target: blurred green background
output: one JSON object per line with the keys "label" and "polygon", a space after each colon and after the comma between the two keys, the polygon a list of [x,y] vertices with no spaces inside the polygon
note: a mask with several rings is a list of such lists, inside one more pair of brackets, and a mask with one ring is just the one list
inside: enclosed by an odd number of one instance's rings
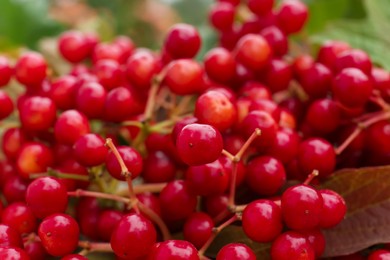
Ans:
{"label": "blurred green background", "polygon": [[[185,22],[197,25],[204,39],[203,52],[216,44],[217,37],[213,31],[208,25],[207,16],[207,10],[214,0],[0,0],[0,53],[16,54],[21,47],[26,47],[34,49],[41,49],[48,45],[42,44],[43,40],[57,35],[67,29],[77,29],[97,32],[103,40],[111,40],[115,35],[122,34],[129,35],[140,46],[156,49],[160,47],[165,33],[172,24],[179,22]],[[390,70],[390,54],[388,50],[390,45],[390,0],[305,0],[310,10],[310,18],[305,31],[293,38],[295,42],[315,43],[308,46],[313,46],[327,39],[335,39],[347,41],[354,47],[363,49],[368,52],[376,63]],[[308,51],[315,51],[314,47]]]}

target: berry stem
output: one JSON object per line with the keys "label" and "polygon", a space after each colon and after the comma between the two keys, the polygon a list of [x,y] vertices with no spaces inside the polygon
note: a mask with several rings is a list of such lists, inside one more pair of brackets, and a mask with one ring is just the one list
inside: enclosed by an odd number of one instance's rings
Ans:
{"label": "berry stem", "polygon": [[119,153],[116,147],[113,143],[111,138],[107,138],[106,141],[106,145],[114,154],[120,165],[121,169],[121,173],[126,179],[126,181],[128,185],[129,197],[130,201],[129,202],[129,206],[135,210],[138,214],[140,212],[138,208],[138,200],[134,192],[133,187],[131,176],[131,174],[128,169],[124,162],[122,157]]}
{"label": "berry stem", "polygon": [[246,151],[252,143],[257,137],[261,135],[261,130],[258,128],[256,128],[249,138],[246,141],[239,151],[238,151],[236,155],[235,155],[237,162],[241,160],[242,157]]}
{"label": "berry stem", "polygon": [[228,201],[228,210],[234,210],[235,206],[235,197],[236,189],[237,171],[237,161],[232,161],[232,172],[230,185],[230,189]]}
{"label": "berry stem", "polygon": [[114,194],[110,194],[99,192],[90,191],[78,189],[79,190],[73,191],[71,191],[67,192],[68,196],[77,197],[89,197],[105,199],[112,200],[120,202],[127,204],[130,202],[128,198],[125,198]]}
{"label": "berry stem", "polygon": [[157,75],[153,78],[151,88],[149,89],[148,98],[145,109],[144,114],[144,121],[146,121],[146,122],[150,120],[153,114],[154,108],[155,110],[156,98],[157,94],[161,83],[165,75],[165,71],[164,70]]}
{"label": "berry stem", "polygon": [[124,121],[124,122],[120,124],[123,126],[134,126],[140,128],[142,128],[142,123],[138,121]]}
{"label": "berry stem", "polygon": [[113,252],[112,248],[110,244],[111,243],[101,243],[86,241],[79,241],[78,245],[85,250],[87,250],[87,253],[94,252]]}
{"label": "berry stem", "polygon": [[209,238],[199,251],[199,256],[202,257],[205,253],[206,251],[217,236],[223,229],[239,219],[238,215],[236,214],[233,215],[233,216],[217,227],[215,227],[213,228],[213,232]]}
{"label": "berry stem", "polygon": [[226,209],[225,210],[218,214],[213,220],[214,223],[219,223],[225,219],[227,217],[233,213],[230,210]]}
{"label": "berry stem", "polygon": [[353,141],[362,131],[362,128],[360,127],[356,127],[354,130],[342,144],[336,148],[335,149],[335,153],[338,155],[342,153]]}
{"label": "berry stem", "polygon": [[313,170],[308,176],[304,182],[302,183],[305,185],[309,185],[312,180],[316,177],[319,176],[319,171],[317,170]]}
{"label": "berry stem", "polygon": [[161,192],[161,190],[168,184],[166,183],[153,183],[149,184],[143,184],[135,186],[134,189],[135,194],[137,194],[147,192],[156,193]]}
{"label": "berry stem", "polygon": [[159,228],[162,234],[163,240],[167,240],[171,239],[171,235],[165,223],[160,217],[159,215],[158,215],[152,210],[140,202],[138,200],[138,206],[139,210],[150,218]]}
{"label": "berry stem", "polygon": [[49,169],[47,173],[38,173],[29,175],[30,180],[31,179],[35,179],[43,177],[54,177],[62,179],[67,179],[83,181],[90,181],[90,177],[89,176],[81,175],[70,173],[64,173],[56,171],[52,169]]}
{"label": "berry stem", "polygon": [[222,154],[228,158],[229,160],[234,161],[235,160],[235,156],[226,150],[224,148],[222,151]]}

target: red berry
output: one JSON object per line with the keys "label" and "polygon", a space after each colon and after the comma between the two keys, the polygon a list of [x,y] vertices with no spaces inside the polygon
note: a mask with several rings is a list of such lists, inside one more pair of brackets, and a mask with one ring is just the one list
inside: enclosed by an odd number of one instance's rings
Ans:
{"label": "red berry", "polygon": [[26,196],[26,202],[33,212],[36,217],[40,218],[44,218],[52,214],[57,213],[63,213],[67,207],[68,201],[67,191],[65,186],[61,182],[56,179],[52,177],[42,177],[37,179],[30,183],[27,189]]}
{"label": "red berry", "polygon": [[112,234],[110,243],[113,250],[115,254],[123,259],[135,259],[139,257],[145,256],[149,253],[153,246],[156,242],[156,231],[151,221],[141,215],[132,213],[124,216],[122,218],[116,226]]}
{"label": "red berry", "polygon": [[148,260],[199,260],[198,252],[194,246],[190,242],[182,240],[168,240],[160,243],[157,247],[153,248],[153,250],[149,256]]}
{"label": "red berry", "polygon": [[46,74],[47,66],[46,62],[42,55],[36,52],[26,52],[20,57],[15,66],[15,77],[21,84],[29,86],[34,86],[38,85],[46,78]]}
{"label": "red berry", "polygon": [[227,50],[218,46],[217,48],[214,48],[207,52],[204,58],[204,62],[205,70],[210,79],[218,82],[225,83],[229,82],[233,78],[235,71],[235,61],[232,54]]}
{"label": "red berry", "polygon": [[326,67],[320,63],[316,63],[311,66],[300,71],[298,77],[299,82],[304,90],[310,97],[314,98],[325,97],[329,91],[331,86],[333,76],[331,70]]}
{"label": "red berry", "polygon": [[209,12],[209,20],[212,26],[216,29],[220,31],[226,31],[232,28],[234,22],[236,10],[235,11],[235,6],[229,3],[225,2],[221,2],[214,4],[211,8]]}
{"label": "red berry", "polygon": [[304,3],[298,0],[284,0],[281,5],[278,11],[277,16],[277,22],[280,27],[286,34],[290,34],[298,32],[303,28],[308,18],[308,13],[309,15],[308,9]]}
{"label": "red berry", "polygon": [[76,106],[78,110],[90,118],[98,118],[102,116],[104,110],[107,93],[103,86],[98,83],[91,82],[89,83],[85,83],[77,89],[76,96]]}
{"label": "red berry", "polygon": [[1,248],[10,247],[17,247],[21,248],[23,247],[21,235],[18,231],[13,228],[12,228],[9,226],[4,224],[0,224],[0,246]]}
{"label": "red berry", "polygon": [[[364,106],[368,100],[372,91],[372,84],[370,79],[360,70],[356,68],[346,68],[341,71],[333,80],[332,91],[334,98],[338,101],[343,105],[348,107],[353,108]],[[352,96],[351,93],[355,93]]]}
{"label": "red berry", "polygon": [[281,91],[287,89],[292,78],[292,73],[291,66],[286,62],[280,59],[272,59],[268,65],[265,69],[264,74],[264,80],[266,84],[270,89],[272,92],[276,92]]}
{"label": "red berry", "polygon": [[1,102],[0,111],[0,120],[2,120],[9,116],[13,111],[14,110],[14,106],[13,102],[9,96],[8,94],[3,91],[0,90],[0,104]]}
{"label": "red berry", "polygon": [[61,258],[61,260],[87,260],[89,259],[84,256],[77,254],[70,254],[72,255],[68,255]]}
{"label": "red berry", "polygon": [[26,142],[27,138],[26,134],[19,128],[9,128],[4,132],[2,140],[2,149],[7,158],[11,160],[15,160],[23,144]]}
{"label": "red berry", "polygon": [[249,0],[247,4],[249,9],[255,14],[259,16],[263,16],[271,12],[274,2],[274,0]]}
{"label": "red berry", "polygon": [[305,236],[299,233],[291,231],[289,231],[280,235],[273,243],[271,249],[271,256],[273,260],[287,260],[296,259],[315,260],[315,253],[310,243]]}
{"label": "red berry", "polygon": [[247,167],[246,180],[248,185],[252,190],[258,194],[266,196],[270,196],[275,194],[285,184],[286,178],[286,174],[283,166],[281,162],[276,159],[272,157],[266,156],[260,156],[253,159],[248,163]]}
{"label": "red berry", "polygon": [[[141,172],[143,168],[143,163],[142,158],[138,151],[131,147],[123,146],[119,146],[117,149],[129,171],[132,179],[136,178]],[[122,176],[121,168],[119,163],[117,159],[111,150],[106,157],[106,165],[107,169],[111,176],[119,180],[126,180],[125,176]]]}
{"label": "red berry", "polygon": [[300,137],[299,137],[298,133],[292,130],[286,128],[284,129],[278,129],[276,135],[275,142],[270,147],[267,151],[267,155],[271,156],[279,160],[284,164],[290,162],[294,158],[295,158],[298,153],[298,149],[300,141]]}
{"label": "red berry", "polygon": [[368,76],[371,75],[372,67],[372,63],[370,58],[367,53],[361,50],[357,49],[350,49],[342,52],[338,55],[336,60],[335,61],[335,66],[336,72],[341,72],[343,69],[348,68],[355,68],[359,69],[363,72]]}
{"label": "red berry", "polygon": [[100,238],[104,241],[110,241],[111,237],[112,234],[117,225],[122,218],[124,214],[120,211],[111,209],[107,209],[107,210],[102,211],[99,216],[98,226],[97,227],[99,235]]}
{"label": "red berry", "polygon": [[313,170],[319,170],[319,176],[323,178],[328,176],[333,173],[335,167],[335,163],[336,157],[334,149],[331,144],[327,141],[323,139],[319,138],[309,138],[300,144],[298,152],[298,163],[300,168],[305,176],[309,175]]}
{"label": "red berry", "polygon": [[252,249],[247,246],[248,245],[237,243],[230,243],[221,248],[217,255],[216,260],[256,260],[256,256]]}
{"label": "red berry", "polygon": [[75,98],[77,86],[77,81],[76,77],[70,75],[66,75],[58,78],[52,82],[50,93],[50,96],[53,101],[58,109],[65,110],[70,109],[75,107]]}
{"label": "red berry", "polygon": [[63,256],[72,253],[77,247],[79,239],[79,229],[78,224],[73,218],[68,215],[64,214],[54,214],[45,218],[41,223],[38,230],[38,234],[41,240],[44,247],[49,254],[55,256]]}
{"label": "red berry", "polygon": [[30,258],[28,254],[23,250],[19,248],[15,247],[8,247],[4,248],[0,248],[0,259],[9,260],[30,260]]}
{"label": "red berry", "polygon": [[254,34],[249,34],[242,37],[237,44],[235,50],[236,60],[242,64],[249,69],[254,70],[259,70],[265,67],[269,63],[272,53],[271,47],[268,43],[262,36]]}
{"label": "red berry", "polygon": [[40,97],[36,96],[25,99],[19,108],[19,115],[21,123],[23,128],[29,131],[34,131],[45,130],[49,128],[53,125],[56,118],[56,108],[54,103],[51,99],[44,97]]}
{"label": "red berry", "polygon": [[215,217],[226,210],[228,206],[228,196],[225,194],[221,194],[223,195],[219,195],[209,196],[204,198],[204,203],[206,213],[212,217]]}
{"label": "red berry", "polygon": [[195,124],[190,124],[184,127],[183,128],[177,137],[176,144],[177,149],[180,157],[186,164],[191,165],[199,165],[209,163],[214,161],[220,157],[223,147],[223,142],[222,137],[218,130],[211,126],[210,125],[193,123]]}
{"label": "red berry", "polygon": [[309,124],[312,129],[319,133],[324,134],[328,134],[334,131],[339,127],[341,120],[341,112],[339,107],[336,102],[330,99],[318,99],[311,104],[307,110],[306,118],[306,122]]}
{"label": "red berry", "polygon": [[243,212],[242,219],[242,226],[245,233],[249,238],[256,242],[261,243],[265,243],[273,241],[282,231],[283,226],[282,221],[282,217],[281,210],[279,206],[273,202],[269,200],[255,200],[248,204],[245,208]]}
{"label": "red berry", "polygon": [[197,30],[194,26],[187,24],[177,24],[171,27],[166,37],[164,45],[165,49],[169,54],[172,58],[176,59],[183,58],[193,58],[197,53],[200,48],[201,44],[201,39],[199,34]]}
{"label": "red berry", "polygon": [[6,86],[9,82],[13,74],[13,70],[10,65],[9,60],[4,56],[0,56],[0,87]]}
{"label": "red berry", "polygon": [[317,61],[328,67],[331,71],[336,71],[336,62],[337,58],[340,54],[346,50],[347,50],[351,49],[350,45],[347,43],[339,41],[326,41],[321,47],[318,53]]}
{"label": "red berry", "polygon": [[168,220],[177,221],[185,219],[192,214],[195,210],[197,202],[196,195],[192,194],[186,182],[182,180],[174,180],[176,181],[169,182],[160,193],[160,201],[163,219]]}
{"label": "red berry", "polygon": [[390,251],[383,249],[378,249],[374,251],[368,256],[368,260],[383,260],[390,259]]}
{"label": "red berry", "polygon": [[[288,40],[286,36],[283,31],[281,31],[278,27],[274,26],[270,26],[265,28],[260,32],[260,35],[264,37],[271,47],[273,53],[276,57],[280,57],[285,55],[288,51]],[[253,1],[260,1],[258,0],[250,0]],[[265,0],[268,1],[274,1],[272,0]]]}
{"label": "red berry", "polygon": [[186,221],[183,228],[184,239],[193,244],[196,248],[200,249],[206,242],[212,234],[212,230],[214,226],[213,221],[210,216],[204,213],[200,212],[196,212],[189,216]]}
{"label": "red berry", "polygon": [[176,170],[175,162],[163,151],[154,151],[149,153],[145,161],[144,166],[144,170],[142,176],[146,182],[151,183],[158,183],[171,181],[175,178]]}
{"label": "red berry", "polygon": [[123,58],[123,48],[118,45],[114,43],[111,44],[107,43],[99,43],[93,48],[92,59],[94,64],[101,60],[113,60],[119,62],[120,64]]}
{"label": "red berry", "polygon": [[307,230],[315,228],[319,225],[321,217],[322,212],[323,200],[320,194],[313,188],[306,185],[298,185],[288,188],[283,194],[281,200],[281,207],[284,221],[289,228],[296,230]]}
{"label": "red berry", "polygon": [[43,144],[38,142],[29,142],[24,144],[20,150],[16,161],[16,165],[20,176],[26,179],[29,179],[30,174],[37,173],[42,173],[47,171],[48,167],[52,166],[54,161],[53,154],[50,148]]}
{"label": "red berry", "polygon": [[346,204],[343,198],[337,193],[331,190],[320,190],[319,193],[323,200],[323,205],[320,220],[320,224],[321,228],[330,228],[335,226],[341,222],[345,216],[347,209]]}
{"label": "red berry", "polygon": [[108,150],[105,146],[105,141],[102,137],[97,134],[90,133],[82,136],[76,141],[73,147],[75,156],[77,161],[84,166],[88,167],[97,166],[104,163],[105,161]]}
{"label": "red berry", "polygon": [[164,84],[174,93],[180,95],[188,95],[198,93],[202,91],[204,87],[203,78],[203,69],[200,64],[193,60],[189,59],[180,59],[171,62],[166,68],[166,74],[164,78]]}
{"label": "red berry", "polygon": [[139,50],[132,54],[127,61],[126,68],[126,75],[131,84],[132,84],[136,87],[141,89],[145,89],[149,87],[152,83],[153,78],[158,71],[158,65],[157,60],[155,56],[152,52],[145,50]]}
{"label": "red berry", "polygon": [[57,120],[54,127],[54,133],[57,141],[65,144],[72,145],[82,136],[90,132],[90,128],[89,123],[85,115],[76,110],[67,110],[60,115]]}
{"label": "red berry", "polygon": [[224,193],[228,187],[229,181],[229,176],[221,164],[219,160],[214,161],[214,162],[202,165],[196,166],[190,166],[186,173],[186,179],[190,188],[192,189],[194,193],[198,195],[205,196],[220,194]]}
{"label": "red berry", "polygon": [[75,63],[81,62],[85,59],[90,55],[92,51],[92,47],[87,37],[84,33],[76,31],[67,31],[62,34],[58,40],[58,48],[61,54],[64,58],[70,62]]}
{"label": "red berry", "polygon": [[325,238],[323,234],[320,229],[313,229],[315,230],[310,230],[302,232],[300,233],[304,235],[311,245],[315,252],[316,257],[319,258],[323,253],[324,252],[326,243]]}
{"label": "red berry", "polygon": [[25,201],[25,196],[28,184],[27,182],[18,175],[15,175],[8,177],[4,184],[2,188],[2,193],[4,196],[7,202],[10,203],[18,201]]}
{"label": "red berry", "polygon": [[122,75],[123,77],[122,71],[120,65],[117,61],[111,60],[100,60],[95,64],[94,69],[94,73],[97,77],[99,81],[100,84],[107,90],[109,90],[120,86],[122,82]]}
{"label": "red berry", "polygon": [[24,244],[24,249],[26,252],[30,257],[30,259],[46,259],[47,257],[47,253],[44,248],[41,242],[39,241],[29,241]]}
{"label": "red berry", "polygon": [[28,207],[25,203],[21,202],[15,202],[10,204],[3,210],[1,218],[3,224],[5,224],[16,230],[21,234],[28,234],[35,231],[37,225],[37,221],[30,207]]}

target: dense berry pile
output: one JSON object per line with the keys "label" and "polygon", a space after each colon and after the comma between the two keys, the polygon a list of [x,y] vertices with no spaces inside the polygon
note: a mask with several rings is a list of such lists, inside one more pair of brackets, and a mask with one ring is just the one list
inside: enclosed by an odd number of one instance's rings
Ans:
{"label": "dense berry pile", "polygon": [[[0,86],[7,86],[12,77],[26,88],[16,99],[11,99],[6,88],[0,91],[0,119],[3,126],[2,147],[4,158],[0,163],[1,214],[0,235],[0,259],[44,259],[54,256],[66,260],[82,260],[90,252],[107,252],[115,254],[118,259],[152,260],[187,259],[249,260],[257,257],[252,247],[233,241],[220,249],[218,255],[211,255],[207,250],[220,231],[230,225],[240,225],[249,239],[259,243],[271,243],[270,254],[273,260],[308,260],[320,257],[326,246],[322,230],[334,227],[344,219],[347,207],[342,197],[334,191],[314,187],[310,182],[321,182],[339,168],[386,164],[390,158],[390,73],[373,66],[369,56],[362,50],[354,49],[344,42],[330,41],[323,44],[316,55],[289,53],[289,36],[300,31],[309,17],[307,7],[299,0],[285,0],[276,8],[273,0],[220,0],[210,9],[209,20],[220,36],[219,44],[198,61],[194,59],[203,43],[196,28],[187,24],[177,24],[170,29],[160,52],[135,46],[129,37],[119,36],[109,43],[101,42],[95,35],[76,31],[65,32],[58,38],[58,49],[64,59],[72,64],[72,70],[64,76],[51,73],[45,58],[38,52],[26,52],[14,63],[0,56]],[[388,259],[390,252],[378,249],[368,259]],[[171,233],[182,233],[184,240],[172,240]],[[242,17],[244,7],[250,10],[250,17]]]}

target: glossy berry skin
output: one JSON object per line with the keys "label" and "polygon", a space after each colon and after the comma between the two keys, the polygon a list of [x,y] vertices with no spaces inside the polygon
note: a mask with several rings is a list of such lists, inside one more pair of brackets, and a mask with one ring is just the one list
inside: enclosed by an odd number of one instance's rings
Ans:
{"label": "glossy berry skin", "polygon": [[330,99],[318,99],[312,103],[307,110],[306,121],[314,131],[323,134],[328,134],[332,132],[337,129],[340,124],[341,120],[341,111],[337,103]]}
{"label": "glossy berry skin", "polygon": [[46,74],[47,66],[46,62],[42,55],[36,52],[26,52],[19,58],[15,66],[15,76],[18,81],[22,84],[28,86],[34,86],[39,84],[46,78]]}
{"label": "glossy berry skin", "polygon": [[70,75],[66,75],[58,78],[53,81],[51,85],[50,96],[50,97],[53,101],[58,109],[65,110],[74,108],[76,106],[75,101],[75,97],[77,86],[77,81],[76,77]]}
{"label": "glossy berry skin", "polygon": [[359,69],[367,75],[371,75],[372,67],[372,63],[370,58],[367,53],[361,50],[357,49],[352,49],[344,51],[343,52],[339,54],[335,62],[335,68],[337,72],[341,72],[343,69],[348,68],[355,68]]}
{"label": "glossy berry skin", "polygon": [[62,34],[58,40],[58,47],[59,51],[64,58],[68,61],[73,63],[77,63],[82,61],[88,57],[91,54],[92,48],[85,34],[81,32],[75,31],[67,31]]}
{"label": "glossy berry skin", "polygon": [[328,68],[320,63],[315,63],[315,64],[301,71],[298,76],[298,79],[301,85],[304,90],[310,97],[315,98],[325,97],[330,90],[333,78],[332,71]]}
{"label": "glossy berry skin", "polygon": [[245,233],[250,239],[256,242],[261,243],[265,243],[273,241],[282,231],[283,226],[282,219],[282,215],[280,207],[272,201],[268,200],[255,200],[248,204],[243,212],[242,219],[242,226]]}
{"label": "glossy berry skin", "polygon": [[241,131],[244,137],[247,138],[254,132],[257,127],[261,130],[261,135],[257,137],[254,141],[255,147],[259,150],[264,150],[271,146],[274,141],[276,137],[277,125],[275,121],[269,113],[262,111],[258,110],[254,110],[249,113],[244,119],[241,124]]}
{"label": "glossy berry skin", "polygon": [[209,12],[209,20],[212,26],[216,29],[222,32],[230,30],[232,27],[234,22],[235,16],[236,11],[234,6],[232,4],[225,2],[221,2],[214,4],[211,8]]}
{"label": "glossy berry skin", "polygon": [[147,207],[152,210],[158,215],[161,216],[161,209],[160,202],[158,197],[152,193],[146,192],[144,192],[136,195],[139,201],[140,202]]}
{"label": "glossy berry skin", "polygon": [[200,123],[207,124],[211,125],[217,129],[222,132],[226,130],[232,126],[235,122],[237,117],[237,110],[233,103],[229,100],[227,96],[220,92],[214,90],[210,90],[198,97],[195,106],[195,110],[194,114],[198,119]]}
{"label": "glossy berry skin", "polygon": [[267,65],[270,60],[272,53],[271,47],[268,43],[262,36],[254,34],[249,34],[242,37],[239,41],[236,46],[235,51],[236,60],[246,67],[251,70],[259,70],[263,68]]}
{"label": "glossy berry skin", "polygon": [[176,170],[175,162],[163,151],[154,151],[149,153],[144,163],[144,170],[142,176],[146,182],[151,183],[158,183],[171,181],[175,178]]}
{"label": "glossy berry skin", "polygon": [[295,158],[298,152],[299,142],[300,144],[300,138],[297,132],[293,130],[285,128],[281,128],[277,130],[276,137],[274,142],[267,151],[267,154],[277,159],[284,164],[290,162],[294,158]]}
{"label": "glossy berry skin", "polygon": [[200,48],[201,44],[201,39],[197,30],[194,26],[187,24],[176,24],[171,28],[167,34],[164,45],[165,49],[173,59],[186,58],[193,58],[197,53]]}
{"label": "glossy berry skin", "polygon": [[223,147],[223,141],[220,132],[213,127],[209,125],[205,124],[201,124],[193,123],[195,124],[190,124],[184,127],[183,128],[177,137],[176,141],[176,145],[180,158],[187,164],[192,166],[204,164],[212,162],[219,158],[221,154]]}
{"label": "glossy berry skin", "polygon": [[0,247],[17,247],[22,248],[23,246],[22,241],[21,234],[17,233],[19,232],[13,228],[12,228],[9,226],[4,224],[0,224]]}
{"label": "glossy berry skin", "polygon": [[[347,107],[354,108],[363,106],[368,100],[372,91],[373,87],[371,81],[361,70],[354,68],[345,68],[334,78],[332,86],[332,93],[335,99],[343,105]],[[352,96],[351,93],[355,93]]]}
{"label": "glossy berry skin", "polygon": [[287,226],[292,229],[297,230],[307,230],[315,228],[319,225],[321,217],[323,200],[320,194],[313,188],[306,185],[298,185],[288,188],[283,194],[281,200],[281,206],[283,218]]}
{"label": "glossy berry skin", "polygon": [[8,203],[10,203],[18,201],[24,201],[25,199],[26,190],[28,185],[27,181],[18,175],[11,175],[5,182],[2,188],[2,193]]}
{"label": "glossy berry skin", "polygon": [[78,224],[71,216],[64,214],[54,214],[45,218],[41,223],[38,229],[38,234],[42,242],[42,244],[48,253],[53,256],[63,256],[72,253],[77,247],[79,239],[79,228]]}
{"label": "glossy berry skin", "polygon": [[16,230],[21,234],[27,234],[35,231],[37,224],[36,218],[31,210],[25,203],[21,202],[16,202],[8,205],[3,211],[1,217],[2,223],[7,225]]}
{"label": "glossy berry skin", "polygon": [[212,217],[216,217],[228,207],[228,196],[225,194],[221,194],[223,195],[219,195],[209,196],[204,198],[204,204],[205,212]]}
{"label": "glossy berry skin", "polygon": [[92,82],[83,84],[77,91],[76,94],[76,106],[78,110],[90,118],[98,118],[102,115],[104,110],[107,93],[103,86],[98,83]]}
{"label": "glossy berry skin", "polygon": [[313,170],[319,170],[319,176],[322,178],[326,177],[333,173],[335,166],[335,160],[336,155],[332,146],[329,142],[324,139],[318,138],[309,138],[302,142],[299,147],[298,152],[298,163],[300,168],[306,176],[310,174]]}
{"label": "glossy berry skin", "polygon": [[277,16],[277,23],[282,30],[287,34],[295,33],[301,30],[305,24],[308,18],[308,9],[304,3],[300,1],[294,0],[284,0],[281,5],[278,11]]}
{"label": "glossy berry skin", "polygon": [[383,260],[390,259],[390,251],[383,249],[378,249],[374,251],[368,256],[368,260]]}
{"label": "glossy berry skin", "polygon": [[88,167],[97,166],[105,162],[105,159],[107,155],[108,151],[107,147],[105,147],[105,141],[102,137],[97,134],[89,133],[91,134],[86,134],[80,137],[75,143],[73,147],[75,157],[78,162],[84,166]]}
{"label": "glossy berry skin", "polygon": [[171,62],[166,68],[166,74],[164,78],[164,82],[173,93],[180,95],[188,95],[198,93],[202,91],[204,87],[203,78],[203,69],[200,64],[193,60],[189,59],[181,59]]}
{"label": "glossy berry skin", "polygon": [[345,216],[347,209],[346,203],[342,197],[337,193],[331,190],[328,190],[320,190],[319,193],[323,200],[323,204],[322,211],[320,219],[320,224],[321,228],[330,228],[335,226],[341,222]]}
{"label": "glossy berry skin", "polygon": [[99,218],[98,225],[97,230],[98,228],[98,233],[100,237],[103,241],[110,241],[111,237],[112,234],[116,226],[122,218],[124,214],[120,211],[112,209],[107,209],[100,213]]}
{"label": "glossy berry skin", "polygon": [[[118,146],[117,149],[129,171],[132,179],[136,178],[141,172],[143,168],[143,163],[142,158],[139,152],[135,149],[131,147],[125,146]],[[106,157],[106,165],[107,169],[111,176],[119,180],[126,180],[125,176],[122,176],[120,164],[119,163],[113,152],[110,151]]]}
{"label": "glossy berry skin", "polygon": [[206,242],[212,234],[212,230],[214,225],[212,218],[208,215],[204,213],[200,212],[196,212],[189,216],[186,221],[183,228],[184,239],[191,243],[199,250]]}
{"label": "glossy berry skin", "polygon": [[196,195],[206,196],[220,194],[224,193],[227,190],[229,182],[229,176],[219,161],[219,160],[214,161],[214,162],[202,165],[196,166],[190,166],[186,173],[186,179],[190,188]]}
{"label": "glossy berry skin", "polygon": [[131,213],[131,214],[124,215],[115,228],[112,234],[110,243],[113,250],[115,254],[123,259],[135,259],[138,257],[146,256],[150,251],[153,246],[156,242],[156,231],[153,223],[146,218],[139,214]]}
{"label": "glossy berry skin", "polygon": [[[260,33],[260,35],[264,37],[271,47],[274,56],[278,57],[282,57],[284,55],[288,52],[288,41],[286,36],[283,31],[282,31],[276,26],[271,26],[264,28]],[[253,1],[259,1],[257,0],[250,0]],[[265,0],[268,1],[270,0]]]}
{"label": "glossy berry skin", "polygon": [[0,101],[1,105],[0,110],[0,120],[1,120],[7,117],[12,113],[14,109],[14,105],[12,100],[9,96],[8,94],[3,91],[0,90]]}
{"label": "glossy berry skin", "polygon": [[283,166],[281,162],[273,157],[267,156],[259,156],[250,161],[247,166],[246,181],[251,190],[261,195],[266,196],[271,196],[275,194],[285,184],[286,180],[286,174]]}
{"label": "glossy berry skin", "polygon": [[13,74],[13,70],[10,65],[9,61],[6,57],[2,56],[0,56],[0,87],[6,86],[9,82]]}
{"label": "glossy berry skin", "polygon": [[160,193],[160,202],[162,213],[163,218],[166,220],[170,220],[175,221],[182,220],[186,218],[192,214],[195,210],[197,202],[196,196],[192,193],[188,185],[185,181],[181,180],[174,180],[176,181],[169,182]]}
{"label": "glossy berry skin", "polygon": [[39,173],[46,172],[48,167],[52,166],[54,161],[53,155],[51,149],[45,145],[41,143],[37,142],[27,142],[21,148],[16,161],[16,165],[20,176],[26,179],[29,179],[29,175],[35,173]]}
{"label": "glossy berry skin", "polygon": [[95,64],[94,69],[94,73],[97,77],[99,81],[99,82],[105,89],[109,90],[119,86],[122,82],[122,73],[120,65],[117,61],[111,60],[100,60]]}
{"label": "glossy berry skin", "polygon": [[0,259],[9,260],[30,260],[30,258],[28,254],[23,250],[19,248],[15,247],[8,247],[4,248],[0,248]]}
{"label": "glossy berry skin", "polygon": [[323,253],[325,249],[326,243],[325,238],[323,234],[320,229],[315,229],[311,230],[305,231],[300,231],[301,234],[305,236],[308,241],[311,245],[315,252],[316,258],[320,258]]}
{"label": "glossy berry skin", "polygon": [[63,183],[56,179],[52,177],[43,177],[36,179],[32,182],[29,185],[26,192],[26,203],[31,209],[35,216],[42,219],[52,214],[57,213],[63,213],[67,207],[68,201],[67,190]]}
{"label": "glossy berry skin", "polygon": [[244,244],[238,243],[230,243],[221,248],[217,255],[216,260],[256,260],[256,256],[251,248]]}
{"label": "glossy berry skin", "polygon": [[53,125],[56,118],[56,107],[54,103],[50,98],[42,97],[34,96],[36,97],[32,97],[25,99],[19,108],[19,115],[21,123],[23,128],[29,131],[34,131],[45,130],[49,128]]}
{"label": "glossy berry skin", "polygon": [[283,60],[279,59],[272,59],[268,65],[265,69],[264,74],[264,81],[273,93],[287,89],[292,78],[292,72],[291,67],[288,63]]}
{"label": "glossy berry skin", "polygon": [[248,8],[255,14],[259,16],[263,16],[271,12],[274,2],[274,0],[249,0],[248,3]]}
{"label": "glossy berry skin", "polygon": [[126,65],[126,74],[127,78],[130,82],[132,84],[137,88],[142,89],[146,89],[151,85],[153,77],[155,76],[158,71],[158,65],[157,60],[155,56],[152,52],[144,50],[140,50],[132,54],[129,58]]}
{"label": "glossy berry skin", "polygon": [[4,131],[2,141],[2,150],[8,159],[13,160],[15,160],[18,154],[20,149],[22,146],[26,141],[27,137],[23,130],[19,128],[8,128],[8,129]]}
{"label": "glossy berry skin", "polygon": [[309,242],[304,235],[293,231],[287,231],[279,236],[273,243],[271,249],[271,256],[273,260],[290,260],[294,259],[299,260],[297,259],[314,260],[315,258],[315,253]]}
{"label": "glossy berry skin", "polygon": [[101,60],[112,60],[116,61],[120,63],[123,53],[122,48],[118,45],[114,43],[98,43],[93,50],[92,55],[92,60],[94,64]]}
{"label": "glossy berry skin", "polygon": [[320,48],[319,53],[318,51],[317,61],[322,64],[329,68],[332,71],[336,71],[336,64],[335,64],[338,57],[341,53],[352,48],[350,46],[349,44],[345,42],[329,40],[324,43]]}
{"label": "glossy berry skin", "polygon": [[204,64],[205,70],[210,79],[219,82],[224,83],[229,82],[232,78],[235,72],[235,61],[232,54],[224,48],[220,47],[216,47],[207,52],[204,58]]}
{"label": "glossy berry skin", "polygon": [[54,127],[54,132],[56,140],[60,143],[72,145],[82,136],[90,132],[90,128],[88,120],[85,115],[80,112],[76,110],[67,110],[60,115],[57,120]]}
{"label": "glossy berry skin", "polygon": [[148,260],[199,260],[198,252],[194,246],[190,242],[182,240],[167,240],[162,242],[155,248],[153,250],[149,256]]}
{"label": "glossy berry skin", "polygon": [[29,241],[24,244],[24,249],[31,259],[46,259],[48,255],[41,243],[40,241]]}

